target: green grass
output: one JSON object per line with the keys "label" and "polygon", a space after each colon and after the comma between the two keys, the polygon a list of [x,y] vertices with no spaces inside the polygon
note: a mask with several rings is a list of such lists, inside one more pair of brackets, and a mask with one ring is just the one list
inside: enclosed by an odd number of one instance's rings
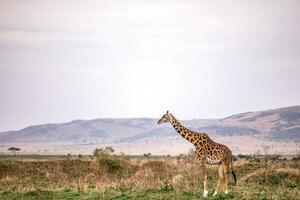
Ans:
{"label": "green grass", "polygon": [[[0,192],[0,199],[7,200],[15,199],[17,200],[21,199],[28,200],[39,200],[62,199],[88,199],[119,200],[135,199],[140,200],[187,200],[200,199],[202,196],[202,192],[186,192],[170,191],[152,190],[136,192],[129,191],[122,194],[122,193],[116,191],[110,190],[103,192],[98,192],[94,190],[83,191],[79,191],[68,189],[58,189],[54,190],[40,190],[25,192]],[[228,194],[221,193],[214,197],[212,196],[212,192],[211,190],[207,199],[210,200],[218,200],[241,199],[266,200],[277,199],[288,200],[299,200],[300,198],[299,196],[292,196],[287,193],[283,193],[276,195],[272,194],[272,192],[266,192],[258,188],[258,189],[253,190],[250,188],[244,188],[242,191],[240,187],[235,193],[232,192]]]}
{"label": "green grass", "polygon": [[17,200],[21,199],[28,200],[40,200],[61,199],[79,199],[77,200],[84,199],[101,199],[100,195],[96,192],[78,192],[70,190],[64,189],[66,190],[49,190],[51,191],[45,190],[40,190],[25,192],[2,192],[0,195],[0,199],[7,200],[13,199]]}
{"label": "green grass", "polygon": [[[104,193],[100,193],[93,191],[82,192],[67,190],[46,191],[40,190],[39,191],[19,192],[3,192],[0,194],[0,198],[4,200],[7,199],[14,199],[39,200],[62,199],[90,199],[117,200],[137,199],[142,200],[174,200],[178,199],[179,200],[186,200],[199,199],[201,196],[200,192],[194,193],[188,193],[169,191],[159,191],[161,190],[155,191],[155,190],[140,192],[132,193],[134,192],[129,192],[122,194],[111,191],[107,191]],[[224,195],[221,194],[215,197],[210,197],[206,199],[214,199],[218,200],[233,199],[234,197],[232,194]]]}

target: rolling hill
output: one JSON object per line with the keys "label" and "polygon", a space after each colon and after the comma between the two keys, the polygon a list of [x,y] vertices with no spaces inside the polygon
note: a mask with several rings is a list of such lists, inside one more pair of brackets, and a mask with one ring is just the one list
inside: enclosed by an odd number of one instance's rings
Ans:
{"label": "rolling hill", "polygon": [[[54,124],[47,124],[32,126],[16,131],[9,131],[0,133],[0,144],[44,144],[99,144],[134,144],[140,141],[147,142],[151,141],[154,142],[164,142],[172,144],[172,141],[178,141],[180,137],[169,124],[157,125],[157,119],[145,118],[131,118],[126,119],[105,119],[83,120],[77,120],[66,123]],[[291,107],[281,108],[264,111],[252,112],[237,114],[221,119],[207,119],[179,120],[187,127],[195,131],[207,132],[213,138],[220,139],[226,137],[257,137],[267,141],[284,141],[297,143],[300,142],[300,106],[295,106]]]}

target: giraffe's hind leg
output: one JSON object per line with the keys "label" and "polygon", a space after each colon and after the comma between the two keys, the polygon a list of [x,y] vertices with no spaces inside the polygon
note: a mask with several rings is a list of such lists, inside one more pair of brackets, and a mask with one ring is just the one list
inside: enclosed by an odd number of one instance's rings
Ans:
{"label": "giraffe's hind leg", "polygon": [[219,176],[216,187],[214,194],[213,194],[214,196],[218,194],[222,180],[224,179],[224,172],[223,167],[224,169],[223,164],[222,162],[218,167],[219,167],[219,171],[218,169],[219,173]]}
{"label": "giraffe's hind leg", "polygon": [[224,168],[225,182],[225,194],[228,194],[228,189],[229,175],[229,162],[225,162],[227,163],[224,163]]}
{"label": "giraffe's hind leg", "polygon": [[208,178],[206,172],[204,175],[203,182],[204,192],[203,197],[207,197],[208,193],[207,183],[208,179],[207,181]]}

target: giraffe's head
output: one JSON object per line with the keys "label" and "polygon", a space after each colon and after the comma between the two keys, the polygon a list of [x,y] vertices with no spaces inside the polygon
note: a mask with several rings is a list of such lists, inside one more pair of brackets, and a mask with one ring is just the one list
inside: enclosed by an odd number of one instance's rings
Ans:
{"label": "giraffe's head", "polygon": [[163,115],[159,121],[156,123],[161,124],[162,123],[171,122],[172,115],[168,112],[170,111],[167,111],[167,113]]}

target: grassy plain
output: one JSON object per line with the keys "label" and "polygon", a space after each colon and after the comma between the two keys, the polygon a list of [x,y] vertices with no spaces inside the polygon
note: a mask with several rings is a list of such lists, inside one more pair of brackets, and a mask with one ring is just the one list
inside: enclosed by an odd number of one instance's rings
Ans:
{"label": "grassy plain", "polygon": [[[185,156],[172,157],[168,156],[133,156],[101,154],[96,156],[0,156],[0,199],[108,199],[140,199],[145,200],[168,199],[172,200],[191,199],[201,199],[203,193],[201,181],[201,176],[198,169],[198,164],[193,154]],[[238,181],[237,185],[230,184],[231,193],[227,194],[221,193],[215,197],[212,196],[217,178],[217,166],[208,166],[209,182],[209,197],[206,199],[300,199],[300,159],[281,159],[278,157],[269,157],[268,159],[256,156],[244,156],[240,155],[234,163],[234,167],[237,175]]]}

